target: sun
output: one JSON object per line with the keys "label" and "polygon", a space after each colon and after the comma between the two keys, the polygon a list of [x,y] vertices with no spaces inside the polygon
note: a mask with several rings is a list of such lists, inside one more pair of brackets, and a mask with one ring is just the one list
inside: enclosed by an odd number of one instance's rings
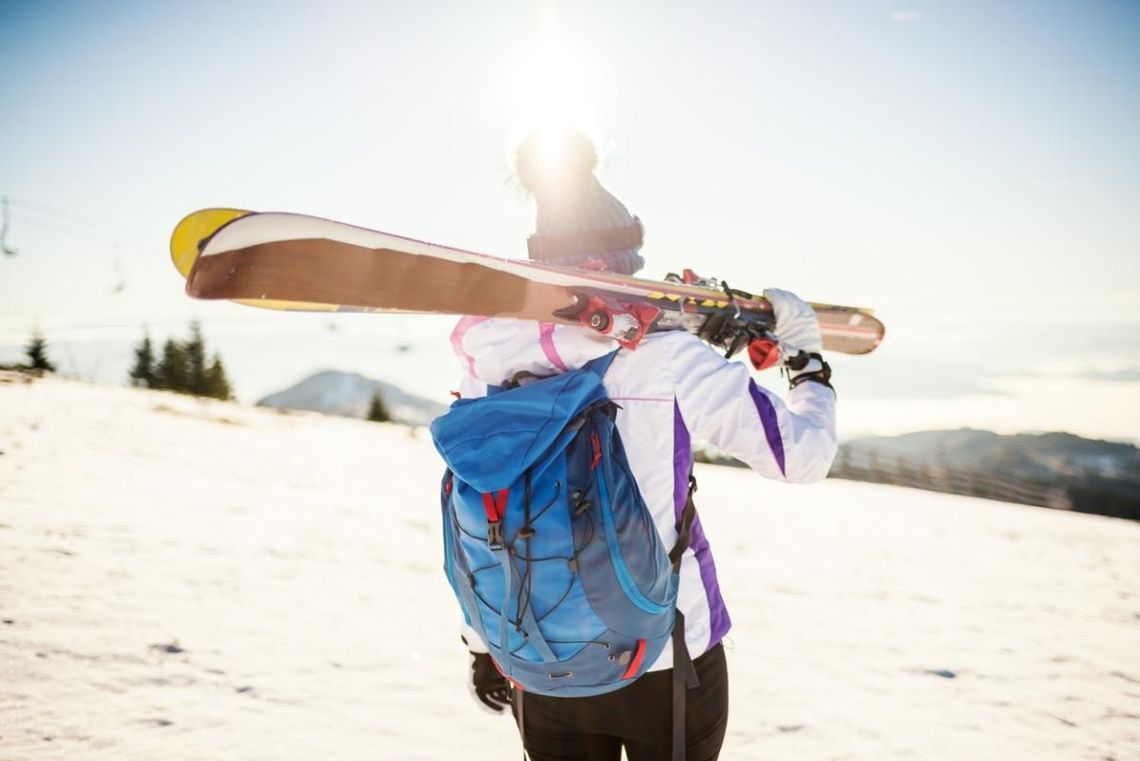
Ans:
{"label": "sun", "polygon": [[554,26],[548,23],[543,29],[537,42],[521,51],[515,66],[513,94],[514,111],[507,149],[510,164],[513,168],[515,154],[522,142],[533,135],[539,135],[534,156],[540,164],[554,170],[565,162],[566,142],[557,136],[574,130],[587,137],[594,144],[597,161],[601,163],[599,132],[588,85],[589,70],[580,57],[561,41]]}

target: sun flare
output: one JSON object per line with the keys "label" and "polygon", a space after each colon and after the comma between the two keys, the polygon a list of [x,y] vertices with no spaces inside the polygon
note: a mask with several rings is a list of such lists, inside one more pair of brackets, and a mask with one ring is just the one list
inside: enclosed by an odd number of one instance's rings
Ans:
{"label": "sun flare", "polygon": [[544,135],[537,144],[537,158],[544,165],[555,167],[564,162],[565,142],[555,136],[568,130],[575,130],[585,135],[600,153],[601,146],[594,109],[591,104],[588,71],[580,57],[562,43],[553,27],[547,26],[537,42],[522,51],[516,63],[513,92],[514,112],[507,150],[512,167],[517,148],[527,137],[540,132]]}

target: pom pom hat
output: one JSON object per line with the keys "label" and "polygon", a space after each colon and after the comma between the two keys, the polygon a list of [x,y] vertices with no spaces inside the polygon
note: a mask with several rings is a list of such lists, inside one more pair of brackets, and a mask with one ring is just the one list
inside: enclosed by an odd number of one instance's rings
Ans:
{"label": "pom pom hat", "polygon": [[596,149],[591,140],[579,131],[567,129],[536,131],[523,140],[516,152],[516,175],[525,189],[533,195],[536,205],[535,233],[528,240],[529,258],[543,263],[633,275],[645,264],[639,253],[643,238],[642,224],[624,205],[603,187],[594,174],[597,163]]}

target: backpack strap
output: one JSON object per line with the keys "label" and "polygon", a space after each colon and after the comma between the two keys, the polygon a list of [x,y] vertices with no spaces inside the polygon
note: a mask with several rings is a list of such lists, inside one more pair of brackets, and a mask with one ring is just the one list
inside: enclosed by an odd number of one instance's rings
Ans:
{"label": "backpack strap", "polygon": [[[547,378],[554,377],[554,375],[539,375],[526,371],[520,371],[499,385],[486,384],[486,395],[491,396],[516,388],[531,380],[542,380]],[[596,358],[586,363],[581,369],[592,372],[600,378],[604,376],[620,348],[614,351]]]}
{"label": "backpack strap", "polygon": [[697,489],[697,481],[691,473],[689,479],[689,488],[684,508],[677,528],[678,534],[676,542],[668,555],[675,572],[679,572],[681,560],[684,553],[688,548],[691,540],[691,528],[696,515],[696,510],[693,495]]}
{"label": "backpack strap", "polygon": [[672,761],[686,761],[685,721],[687,690],[699,686],[699,680],[685,641],[685,619],[680,610],[676,610],[674,628],[672,633],[673,657],[672,682]]}
{"label": "backpack strap", "polygon": [[[686,754],[685,731],[685,720],[687,689],[699,686],[699,680],[686,644],[684,615],[678,608],[675,612],[675,620],[672,635],[673,658],[672,695],[672,761],[684,761]],[[683,554],[688,549],[691,538],[691,529],[696,513],[693,495],[698,487],[695,477],[689,474],[689,489],[678,527],[678,539],[668,555],[675,573],[679,573]]]}

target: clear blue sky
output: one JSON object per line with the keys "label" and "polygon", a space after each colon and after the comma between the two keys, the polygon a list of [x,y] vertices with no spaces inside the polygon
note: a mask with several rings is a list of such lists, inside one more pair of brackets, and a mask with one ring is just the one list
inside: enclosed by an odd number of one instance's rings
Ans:
{"label": "clear blue sky", "polygon": [[[508,141],[524,121],[554,104],[600,135],[605,161],[600,177],[648,226],[648,275],[690,266],[755,290],[778,284],[814,300],[877,306],[892,331],[879,356],[842,363],[857,399],[905,376],[917,397],[946,398],[976,392],[1026,395],[1009,385],[1044,375],[1080,394],[1090,372],[1140,378],[1140,6],[1119,2],[899,2],[572,3],[8,2],[0,6],[0,193],[13,199],[8,243],[21,253],[0,261],[0,361],[15,357],[33,321],[81,356],[101,340],[114,372],[145,322],[159,338],[197,315],[221,342],[239,334],[308,341],[325,365],[337,361],[336,341],[359,337],[343,365],[367,369],[368,336],[397,333],[434,341],[444,329],[439,323],[343,320],[336,335],[300,318],[187,300],[164,252],[169,231],[183,213],[217,205],[307,212],[503,255],[522,255],[533,216],[525,198],[509,181]],[[251,380],[254,365],[301,373],[301,365],[248,360],[247,394],[261,393],[296,378]],[[1140,384],[1118,382],[1104,393],[1134,400]]]}

